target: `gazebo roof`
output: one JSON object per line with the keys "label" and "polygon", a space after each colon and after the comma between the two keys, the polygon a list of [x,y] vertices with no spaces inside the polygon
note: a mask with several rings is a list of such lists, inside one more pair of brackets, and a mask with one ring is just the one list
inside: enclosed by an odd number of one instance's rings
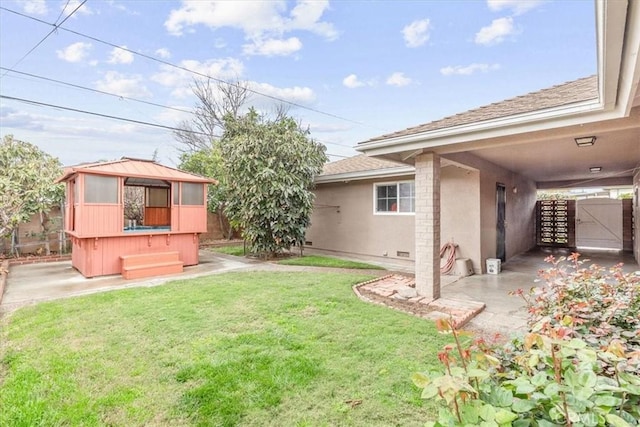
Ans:
{"label": "gazebo roof", "polygon": [[162,165],[151,160],[137,159],[124,157],[118,160],[94,163],[81,164],[65,168],[63,176],[58,179],[57,182],[63,182],[68,180],[73,176],[79,173],[84,173],[110,176],[129,177],[152,179],[159,179],[173,181],[208,183],[217,184],[217,180],[200,176]]}

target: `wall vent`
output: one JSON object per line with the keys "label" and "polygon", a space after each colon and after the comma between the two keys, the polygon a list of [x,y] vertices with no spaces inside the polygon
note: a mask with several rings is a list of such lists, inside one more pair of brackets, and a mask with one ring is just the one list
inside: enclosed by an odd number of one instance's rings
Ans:
{"label": "wall vent", "polygon": [[305,246],[312,246],[313,244],[313,242],[311,241],[305,241]]}
{"label": "wall vent", "polygon": [[410,257],[410,253],[407,251],[397,251],[397,257],[406,257],[406,258]]}

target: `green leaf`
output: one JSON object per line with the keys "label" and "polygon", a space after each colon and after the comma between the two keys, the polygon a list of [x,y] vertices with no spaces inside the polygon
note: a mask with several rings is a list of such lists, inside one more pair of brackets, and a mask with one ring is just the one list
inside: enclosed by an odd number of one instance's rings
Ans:
{"label": "green leaf", "polygon": [[514,398],[511,407],[512,410],[517,413],[525,413],[530,411],[537,406],[536,402],[529,400],[517,398]]}
{"label": "green leaf", "polygon": [[493,388],[488,396],[486,402],[494,406],[501,407],[507,407],[511,406],[513,399],[512,393],[505,389],[498,387]]}
{"label": "green leaf", "polygon": [[478,413],[480,417],[481,418],[486,421],[494,421],[496,412],[494,407],[492,405],[488,404],[483,404],[479,409]]}
{"label": "green leaf", "polygon": [[495,419],[497,423],[501,425],[504,424],[509,423],[513,421],[518,418],[517,414],[514,413],[510,411],[501,408],[496,411],[496,415]]}
{"label": "green leaf", "polygon": [[478,378],[479,380],[483,380],[489,378],[491,374],[487,371],[482,369],[474,368],[470,368],[469,370],[468,368],[467,376],[470,378]]}
{"label": "green leaf", "polygon": [[421,394],[421,398],[426,399],[431,399],[438,395],[438,389],[436,385],[432,383],[430,383],[424,387],[422,392]]}
{"label": "green leaf", "polygon": [[606,414],[605,417],[606,421],[614,427],[631,427],[631,425],[622,418],[614,414]]}
{"label": "green leaf", "polygon": [[[581,414],[580,415],[580,422],[586,426],[587,427],[593,427],[597,426],[600,422],[600,417],[596,414],[592,412]],[[604,419],[601,420],[604,421]]]}
{"label": "green leaf", "polygon": [[621,404],[622,403],[622,399],[611,395],[598,395],[594,400],[594,402],[597,406],[602,407],[615,407]]}

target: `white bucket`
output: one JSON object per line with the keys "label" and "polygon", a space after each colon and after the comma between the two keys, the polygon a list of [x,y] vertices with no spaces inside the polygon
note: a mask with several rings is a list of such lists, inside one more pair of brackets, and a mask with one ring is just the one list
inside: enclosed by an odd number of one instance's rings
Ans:
{"label": "white bucket", "polygon": [[486,266],[487,274],[499,274],[501,270],[501,260],[496,258],[488,258],[486,261]]}

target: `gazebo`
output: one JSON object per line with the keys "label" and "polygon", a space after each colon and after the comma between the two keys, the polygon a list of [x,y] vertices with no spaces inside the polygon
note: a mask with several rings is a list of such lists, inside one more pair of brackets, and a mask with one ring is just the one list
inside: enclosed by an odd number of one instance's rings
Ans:
{"label": "gazebo", "polygon": [[[64,229],[72,243],[72,266],[86,277],[120,274],[129,279],[183,272],[183,266],[198,265],[199,234],[207,231],[206,186],[217,181],[161,165],[153,161],[123,157],[119,160],[79,165],[66,168],[62,177],[56,181],[66,183]],[[143,209],[142,221],[125,217],[125,187],[138,187]]]}

